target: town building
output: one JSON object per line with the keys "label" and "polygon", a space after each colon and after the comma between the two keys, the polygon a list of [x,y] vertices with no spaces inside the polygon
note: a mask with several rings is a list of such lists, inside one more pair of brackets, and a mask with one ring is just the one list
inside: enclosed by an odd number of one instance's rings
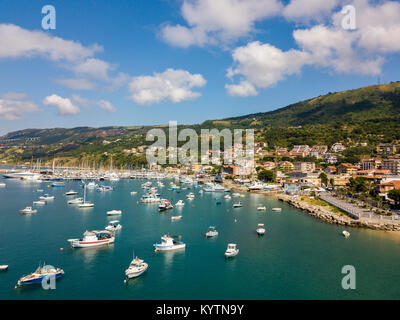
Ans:
{"label": "town building", "polygon": [[313,162],[295,162],[294,165],[294,170],[296,171],[305,173],[314,171],[315,169],[315,163]]}

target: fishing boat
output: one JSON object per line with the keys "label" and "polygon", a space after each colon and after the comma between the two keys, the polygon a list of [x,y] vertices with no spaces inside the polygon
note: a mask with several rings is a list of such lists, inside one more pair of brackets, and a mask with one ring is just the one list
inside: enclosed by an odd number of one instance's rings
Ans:
{"label": "fishing boat", "polygon": [[40,196],[39,198],[40,200],[49,201],[54,200],[55,197],[54,196],[50,196],[47,194],[43,195],[45,196]]}
{"label": "fishing boat", "polygon": [[264,226],[264,224],[260,224],[262,223],[258,224],[256,231],[258,235],[264,235],[266,230]]}
{"label": "fishing boat", "polygon": [[83,199],[84,198],[75,198],[73,199],[69,200],[68,199],[67,204],[82,204],[84,202]]}
{"label": "fishing boat", "polygon": [[7,271],[8,269],[8,265],[0,265],[0,271]]}
{"label": "fishing boat", "polygon": [[342,233],[342,235],[346,238],[348,238],[350,235],[351,234],[347,231],[345,229]]}
{"label": "fishing boat", "polygon": [[148,270],[148,264],[142,260],[135,257],[131,262],[128,268],[128,269],[125,270],[125,274],[128,279],[130,279],[138,277]]}
{"label": "fishing boat", "polygon": [[81,248],[99,246],[103,245],[107,245],[113,243],[115,239],[113,233],[110,232],[106,230],[101,230],[103,231],[86,231],[81,239],[68,239],[68,241],[74,249],[75,248]]}
{"label": "fishing boat", "polygon": [[66,196],[71,196],[76,195],[79,193],[73,190],[71,190],[65,193]]}
{"label": "fishing boat", "polygon": [[235,203],[233,204],[233,208],[239,208],[243,206],[240,201],[237,203]]}
{"label": "fishing boat", "polygon": [[37,201],[33,201],[33,205],[46,205],[47,203],[47,202],[43,200],[39,200]]}
{"label": "fishing boat", "polygon": [[279,212],[282,211],[282,208],[273,208],[270,210],[275,211]]}
{"label": "fishing boat", "polygon": [[78,204],[78,207],[81,208],[89,208],[94,207],[94,203],[88,202],[86,202],[86,185],[84,185],[84,195],[83,202]]}
{"label": "fishing boat", "polygon": [[225,257],[227,258],[236,256],[239,252],[239,249],[238,249],[236,244],[230,243],[230,245],[229,243],[225,252]]}
{"label": "fishing boat", "polygon": [[261,206],[257,207],[257,210],[260,211],[265,211],[268,209],[264,206],[259,205]]}
{"label": "fishing boat", "polygon": [[109,212],[108,210],[106,214],[109,215],[121,215],[122,213],[122,211],[120,210],[110,210]]}
{"label": "fishing boat", "polygon": [[171,219],[173,221],[179,220],[183,217],[180,215],[178,216],[172,216]]}
{"label": "fishing boat", "polygon": [[186,195],[187,199],[191,200],[195,198],[195,197],[194,193],[190,192],[190,193]]}
{"label": "fishing boat", "polygon": [[185,249],[186,245],[186,244],[181,241],[175,240],[174,237],[169,236],[167,235],[163,235],[161,238],[162,241],[163,242],[154,244],[155,250],[156,251],[168,251],[181,249]]}
{"label": "fishing boat", "polygon": [[181,200],[180,200],[174,205],[177,207],[182,207],[186,204]]}
{"label": "fishing boat", "polygon": [[50,278],[56,279],[61,277],[64,275],[64,271],[62,269],[53,267],[54,266],[46,265],[41,266],[43,267],[40,266],[32,273],[28,275],[22,277],[18,280],[17,285],[20,286],[34,284],[41,284],[43,280],[52,279]]}
{"label": "fishing boat", "polygon": [[105,231],[106,230],[113,232],[117,231],[122,229],[122,225],[120,224],[118,220],[114,220],[109,222],[108,226],[105,227]]}
{"label": "fishing boat", "polygon": [[216,231],[216,227],[214,226],[210,226],[208,230],[205,235],[206,238],[218,236],[218,231]]}
{"label": "fishing boat", "polygon": [[168,210],[174,208],[174,207],[170,202],[170,201],[166,199],[162,199],[160,204],[159,205],[159,210],[161,211]]}
{"label": "fishing boat", "polygon": [[23,214],[30,214],[37,213],[37,210],[32,208],[32,207],[29,206],[27,207],[22,210],[20,210],[20,213]]}

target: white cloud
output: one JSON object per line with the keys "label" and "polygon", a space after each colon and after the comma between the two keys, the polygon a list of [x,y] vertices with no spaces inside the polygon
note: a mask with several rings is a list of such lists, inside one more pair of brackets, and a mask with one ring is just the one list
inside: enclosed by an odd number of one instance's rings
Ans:
{"label": "white cloud", "polygon": [[102,47],[96,44],[88,47],[86,47],[77,42],[62,39],[62,38],[52,36],[47,33],[40,31],[31,31],[12,24],[0,24],[0,58],[10,58],[29,57],[37,55],[47,58],[54,61],[59,61],[63,60],[68,61],[78,61],[92,56],[97,52],[102,50]]}
{"label": "white cloud", "polygon": [[108,80],[108,72],[110,68],[110,64],[102,60],[94,58],[89,58],[83,62],[73,67],[73,70],[78,74],[82,74],[98,79]]}
{"label": "white cloud", "polygon": [[70,99],[66,98],[63,98],[55,94],[48,96],[43,100],[43,104],[49,106],[55,107],[60,115],[75,115],[79,113],[80,113],[80,108],[76,105],[72,103]]}
{"label": "white cloud", "polygon": [[88,108],[95,107],[99,107],[103,109],[111,112],[115,112],[117,110],[116,109],[109,101],[105,100],[90,100],[82,97],[78,95],[73,95],[72,98],[75,102],[83,107]]}
{"label": "white cloud", "polygon": [[184,0],[181,10],[182,15],[188,25],[187,27],[180,25],[171,26],[171,25],[164,26],[161,32],[163,39],[169,44],[182,47],[187,47],[193,45],[202,46],[206,44],[210,44],[225,43],[247,35],[254,30],[254,25],[256,22],[279,14],[282,7],[281,3],[277,0]]}
{"label": "white cloud", "polygon": [[156,73],[152,76],[140,76],[132,78],[129,87],[132,99],[139,104],[148,105],[159,102],[163,100],[169,100],[173,102],[180,102],[184,100],[196,98],[200,96],[201,94],[197,92],[193,92],[191,88],[205,86],[206,81],[201,74],[191,74],[187,71],[183,70],[168,69],[162,73]]}
{"label": "white cloud", "polygon": [[30,113],[39,112],[40,110],[36,104],[28,99],[27,95],[23,93],[8,93],[0,96],[0,117],[7,120],[18,120],[24,117],[26,113]]}
{"label": "white cloud", "polygon": [[68,78],[64,79],[56,79],[55,81],[60,84],[71,89],[76,90],[93,90],[97,88],[97,84],[85,78]]}
{"label": "white cloud", "polygon": [[306,21],[315,20],[319,21],[322,19],[327,17],[332,11],[342,0],[291,0],[289,4],[284,8],[283,13],[284,17],[290,20],[301,21]]}
{"label": "white cloud", "polygon": [[250,96],[254,96],[258,94],[257,90],[256,89],[253,84],[247,81],[241,81],[239,84],[233,85],[226,84],[225,87],[230,95],[233,96],[245,97]]}

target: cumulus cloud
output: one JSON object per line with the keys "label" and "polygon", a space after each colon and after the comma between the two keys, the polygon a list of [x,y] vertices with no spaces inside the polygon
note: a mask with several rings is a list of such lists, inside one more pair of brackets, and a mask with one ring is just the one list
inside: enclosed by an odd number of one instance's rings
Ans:
{"label": "cumulus cloud", "polygon": [[43,104],[48,106],[55,107],[60,115],[75,115],[79,113],[80,113],[80,108],[69,99],[60,97],[59,95],[54,94],[49,96],[48,96],[43,100]]}
{"label": "cumulus cloud", "polygon": [[29,100],[27,95],[23,93],[6,93],[0,97],[0,117],[7,120],[17,120],[21,119],[25,117],[25,113],[32,113],[39,112],[40,110],[37,105],[33,102]]}
{"label": "cumulus cloud", "polygon": [[94,82],[85,78],[66,78],[62,79],[57,79],[54,81],[64,86],[74,90],[93,90],[97,88],[97,83]]}
{"label": "cumulus cloud", "polygon": [[230,95],[233,96],[245,97],[250,96],[254,96],[258,94],[257,90],[256,89],[253,84],[247,81],[242,81],[238,84],[226,84],[225,87]]}
{"label": "cumulus cloud", "polygon": [[193,92],[192,88],[197,87],[201,87],[205,85],[206,81],[201,74],[192,74],[184,70],[168,69],[162,73],[156,73],[152,76],[140,76],[132,78],[132,79],[129,85],[129,89],[131,93],[131,97],[136,103],[144,105],[149,105],[153,103],[157,103],[163,100],[169,100],[176,103],[185,100],[196,98],[202,95],[198,92]]}
{"label": "cumulus cloud", "polygon": [[103,109],[111,112],[115,112],[116,108],[109,101],[105,100],[91,100],[84,98],[79,95],[73,95],[72,98],[76,103],[83,107],[88,108],[95,107],[99,107]]}
{"label": "cumulus cloud", "polygon": [[84,61],[73,67],[73,70],[78,74],[82,74],[87,75],[94,78],[106,80],[108,79],[108,72],[110,68],[110,64],[102,60],[94,58],[89,58]]}
{"label": "cumulus cloud", "polygon": [[332,11],[342,0],[291,0],[289,4],[284,8],[283,13],[284,17],[290,20],[301,21],[320,20],[329,16]]}
{"label": "cumulus cloud", "polygon": [[184,0],[181,9],[181,14],[189,26],[175,25],[168,25],[164,26],[161,32],[162,38],[169,44],[182,47],[187,47],[193,45],[202,46],[206,44],[210,44],[225,43],[247,35],[254,29],[254,24],[263,19],[277,15],[282,8],[281,3],[277,0]]}

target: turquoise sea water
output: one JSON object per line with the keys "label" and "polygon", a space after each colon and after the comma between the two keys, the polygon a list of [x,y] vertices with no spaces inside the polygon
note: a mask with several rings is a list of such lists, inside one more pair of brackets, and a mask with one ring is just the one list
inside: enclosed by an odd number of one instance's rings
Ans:
{"label": "turquoise sea water", "polygon": [[[249,194],[240,199],[244,206],[234,210],[231,205],[239,199],[226,200],[222,199],[223,194],[209,193],[199,194],[197,189],[185,190],[180,193],[169,191],[167,187],[159,188],[160,195],[176,203],[180,198],[186,203],[185,207],[159,213],[156,205],[137,203],[143,192],[140,186],[143,180],[129,180],[103,184],[115,186],[115,191],[106,193],[88,190],[87,200],[96,203],[93,209],[82,209],[66,204],[67,197],[63,194],[71,189],[82,192],[79,182],[66,182],[66,187],[48,188],[48,183],[29,183],[20,181],[2,180],[6,182],[6,188],[0,188],[0,264],[9,264],[9,271],[0,273],[0,299],[396,299],[400,298],[400,236],[370,230],[350,229],[351,237],[346,240],[341,234],[343,227],[323,223],[288,205],[265,196]],[[119,218],[123,227],[117,234],[115,243],[108,247],[73,249],[68,246],[67,239],[81,236],[85,230],[102,229],[115,217],[106,217],[106,210],[117,209],[124,211]],[[55,290],[44,290],[40,286],[14,289],[14,285],[21,276],[34,271],[40,261],[65,269],[65,276],[58,282]],[[153,253],[153,245],[165,233],[182,236],[182,240],[188,244],[185,251]],[[135,254],[149,263],[148,272],[136,279],[124,284],[124,272],[132,259],[133,248]],[[38,213],[28,216],[20,215],[19,211],[40,197],[36,189],[43,189],[48,193],[55,196],[55,200],[38,208]],[[344,265],[354,265],[357,273],[356,290],[343,290],[341,286],[342,277],[341,270]],[[240,250],[239,256],[225,261],[224,252],[229,242],[237,243]],[[215,225],[220,235],[216,238],[205,240],[205,233],[209,225]],[[264,223],[268,232],[262,237],[258,237],[255,232],[258,223]],[[183,215],[182,220],[170,222],[170,215]],[[189,192],[194,192],[196,196],[191,202],[184,196]],[[259,212],[255,209],[261,204],[268,206],[266,212]],[[282,207],[282,213],[272,212],[271,207]],[[222,205],[216,205],[215,197],[221,197]],[[130,196],[130,191],[138,191],[137,195]]]}

